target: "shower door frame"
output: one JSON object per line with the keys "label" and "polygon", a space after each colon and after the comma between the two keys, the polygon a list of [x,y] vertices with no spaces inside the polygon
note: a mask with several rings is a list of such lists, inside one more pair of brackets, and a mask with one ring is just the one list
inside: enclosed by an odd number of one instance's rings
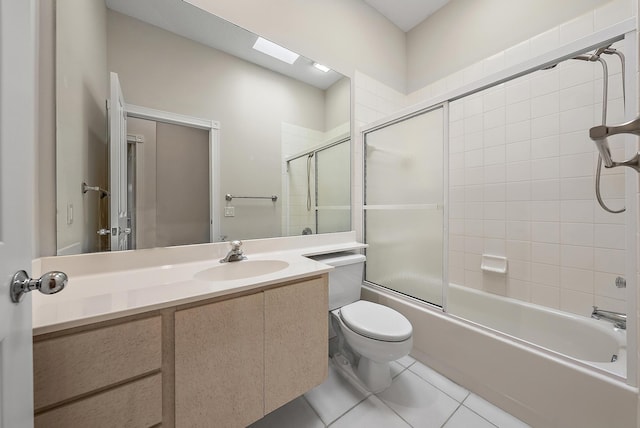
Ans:
{"label": "shower door frame", "polygon": [[[369,124],[361,129],[361,140],[364,144],[366,134],[380,128],[385,127],[419,113],[443,106],[448,106],[448,103],[550,66],[571,58],[579,54],[607,44],[622,41],[628,65],[632,64],[632,72],[627,72],[625,82],[625,121],[634,120],[638,115],[638,99],[636,95],[638,70],[638,47],[636,18],[633,17],[556,48],[552,48],[542,54],[462,86],[437,95],[427,100],[404,109],[392,115]],[[638,234],[638,174],[630,168],[625,169],[625,229],[627,237],[625,252],[625,275],[627,282],[627,295],[626,304],[628,320],[627,339],[627,366],[626,383],[631,386],[637,386],[638,366],[637,286]],[[507,337],[504,333],[488,328],[447,312],[448,262],[448,210],[449,140],[448,124],[445,130],[443,158],[445,176],[442,183],[445,187],[444,227],[446,231],[443,241],[443,279],[443,308],[395,291],[364,280],[365,286],[395,295],[399,298],[432,310],[437,309],[456,320]],[[630,159],[638,150],[637,136],[627,135],[625,139],[625,156]],[[596,371],[593,367],[559,353],[549,351],[526,342],[519,341],[526,346],[537,348],[570,362],[581,365],[591,371]],[[366,167],[365,156],[363,151],[362,162],[362,200],[365,201],[365,189]],[[365,208],[361,206],[362,235],[366,242]],[[519,340],[508,335],[510,340]],[[445,112],[448,121],[448,107]]]}
{"label": "shower door frame", "polygon": [[[442,145],[443,161],[442,180],[443,190],[442,201],[443,207],[442,218],[443,230],[442,241],[443,245],[442,264],[442,280],[441,305],[414,297],[383,285],[371,282],[366,280],[366,267],[363,277],[363,282],[370,286],[383,289],[387,292],[405,298],[417,301],[423,304],[442,310],[446,307],[447,292],[445,287],[448,283],[448,239],[449,227],[448,223],[449,209],[449,196],[448,192],[449,182],[449,153],[448,149],[449,133],[449,101],[445,100],[437,104],[433,104],[401,115],[378,125],[371,126],[362,131],[362,142],[363,146],[362,165],[363,177],[362,192],[362,201],[363,201],[361,222],[363,230],[362,235],[366,243],[366,211],[368,210],[366,200],[366,173],[367,169],[366,160],[367,151],[366,144],[366,135],[370,133],[437,110],[442,108],[443,120]],[[388,209],[402,209],[405,205],[388,205]]]}

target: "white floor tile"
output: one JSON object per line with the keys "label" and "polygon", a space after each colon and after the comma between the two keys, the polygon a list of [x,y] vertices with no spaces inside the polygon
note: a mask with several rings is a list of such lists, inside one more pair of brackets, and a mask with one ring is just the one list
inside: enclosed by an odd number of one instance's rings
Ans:
{"label": "white floor tile", "polygon": [[463,406],[460,406],[459,408],[444,426],[443,428],[495,428],[495,426],[474,412]]}
{"label": "white floor tile", "polygon": [[306,399],[320,417],[325,424],[329,424],[360,402],[365,399],[368,394],[363,393],[355,387],[346,379],[330,364],[328,377],[326,381],[305,394]]}
{"label": "white floor tile", "polygon": [[407,355],[407,356],[401,358],[397,360],[396,361],[396,362],[404,367],[408,367],[415,363],[416,361],[415,359],[410,356]]}
{"label": "white floor tile", "polygon": [[438,389],[409,370],[406,370],[395,379],[390,387],[377,395],[382,400],[406,421],[414,427],[431,427],[440,428],[454,412],[460,404]]}
{"label": "white floor tile", "polygon": [[250,428],[324,428],[325,426],[303,397],[299,398],[270,413],[260,420],[251,425]]}
{"label": "white floor tile", "polygon": [[476,395],[471,393],[464,402],[464,405],[492,423],[501,428],[519,428],[530,427],[528,425],[497,407]]}
{"label": "white floor tile", "polygon": [[411,427],[399,417],[380,400],[375,395],[370,397],[343,416],[334,423],[329,426],[332,428],[406,428]]}
{"label": "white floor tile", "polygon": [[394,361],[390,363],[390,367],[392,379],[396,377],[405,370],[407,369],[398,362]]}
{"label": "white floor tile", "polygon": [[468,396],[469,391],[455,383],[429,367],[419,362],[417,362],[408,369],[441,390],[459,402],[461,402]]}

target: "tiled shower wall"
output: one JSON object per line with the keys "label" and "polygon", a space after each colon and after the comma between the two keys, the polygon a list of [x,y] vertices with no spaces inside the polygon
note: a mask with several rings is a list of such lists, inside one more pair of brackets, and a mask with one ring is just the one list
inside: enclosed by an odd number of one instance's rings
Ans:
{"label": "tiled shower wall", "polygon": [[[452,155],[450,263],[450,280],[510,296],[581,314],[588,314],[593,304],[614,310],[625,311],[625,292],[613,286],[614,277],[624,272],[624,217],[606,214],[594,202],[593,175],[595,168],[595,147],[585,136],[589,126],[600,123],[599,100],[601,88],[594,64],[577,62],[548,71],[545,76],[523,78],[467,100],[452,109],[452,115],[459,123],[453,125],[452,132],[462,132]],[[355,208],[362,207],[362,144],[360,132],[365,125],[384,118],[404,107],[425,101],[601,29],[635,16],[638,4],[632,0],[615,0],[602,7],[484,60],[406,96],[357,71],[354,81],[356,135],[354,142],[353,190]],[[506,255],[509,259],[509,275],[504,277],[491,277],[480,272],[480,255],[484,252]],[[621,207],[623,195],[621,171],[605,171],[602,194],[613,207]],[[611,63],[612,85],[610,123],[620,119],[621,99],[619,69]],[[360,240],[363,229],[361,211],[356,208],[353,220]]]}
{"label": "tiled shower wall", "polygon": [[[593,200],[597,151],[588,137],[588,128],[601,123],[602,95],[602,76],[599,63],[569,60],[550,70],[540,71],[450,103],[450,153],[449,278],[451,282],[583,315],[590,315],[592,304],[618,311],[625,311],[625,290],[614,287],[615,276],[625,276],[625,214],[608,214]],[[624,122],[620,65],[616,56],[607,58],[610,65],[608,123]],[[612,208],[624,207],[624,170],[603,170],[601,193]],[[483,272],[480,268],[482,254],[505,256],[509,261],[506,275]],[[622,142],[618,142],[614,158],[624,157]]]}

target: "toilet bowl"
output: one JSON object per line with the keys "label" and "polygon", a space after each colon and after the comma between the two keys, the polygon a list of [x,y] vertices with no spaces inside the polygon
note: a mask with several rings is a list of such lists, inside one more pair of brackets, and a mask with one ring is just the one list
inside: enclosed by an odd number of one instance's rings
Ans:
{"label": "toilet bowl", "polygon": [[412,347],[412,327],[410,322],[401,314],[391,308],[371,302],[359,300],[365,257],[359,254],[341,253],[316,257],[314,259],[335,267],[329,274],[329,296],[330,324],[338,340],[337,353],[346,359],[357,377],[369,391],[376,393],[390,387],[391,381],[390,362],[408,355]]}
{"label": "toilet bowl", "polygon": [[[412,347],[412,326],[402,315],[390,308],[367,301],[358,301],[331,312],[332,317],[337,334],[343,336],[344,340],[357,355],[356,373],[360,379],[370,391],[377,393],[389,387],[392,380],[389,363],[405,356],[409,353]],[[355,309],[356,316],[351,313]]]}

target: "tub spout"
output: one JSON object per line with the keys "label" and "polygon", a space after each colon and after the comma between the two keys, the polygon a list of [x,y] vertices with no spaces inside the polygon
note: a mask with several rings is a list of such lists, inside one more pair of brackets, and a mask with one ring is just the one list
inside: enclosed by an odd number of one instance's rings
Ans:
{"label": "tub spout", "polygon": [[590,316],[595,319],[603,319],[612,322],[616,328],[622,329],[626,329],[626,325],[627,315],[623,313],[598,309],[598,306],[593,306],[593,310]]}

